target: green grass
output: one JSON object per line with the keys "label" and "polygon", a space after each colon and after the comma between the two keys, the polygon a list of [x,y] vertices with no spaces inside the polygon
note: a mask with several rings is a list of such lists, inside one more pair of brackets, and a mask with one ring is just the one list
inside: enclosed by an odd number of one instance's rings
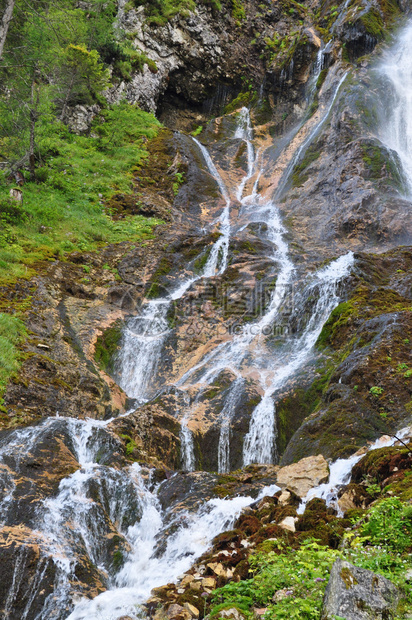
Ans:
{"label": "green grass", "polygon": [[24,339],[26,335],[26,329],[23,323],[20,319],[4,313],[0,313],[0,406],[2,401],[2,395],[11,376],[18,371],[21,355],[19,351],[18,346]]}
{"label": "green grass", "polygon": [[161,124],[153,116],[127,104],[121,104],[111,109],[105,110],[92,126],[92,137],[73,135],[61,122],[53,121],[40,128],[38,139],[38,156],[42,164],[37,171],[38,183],[26,182],[23,188],[23,209],[10,215],[9,191],[11,186],[6,180],[5,175],[0,176],[0,281],[27,275],[27,266],[41,259],[62,256],[65,252],[78,251],[92,251],[104,244],[148,238],[158,220],[137,215],[114,221],[105,210],[104,202],[117,193],[132,193],[132,169],[148,154],[142,143],[142,138],[154,138]]}

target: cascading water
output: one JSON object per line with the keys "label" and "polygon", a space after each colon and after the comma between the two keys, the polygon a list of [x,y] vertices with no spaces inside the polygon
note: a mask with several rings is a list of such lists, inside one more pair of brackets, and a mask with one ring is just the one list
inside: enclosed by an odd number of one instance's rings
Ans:
{"label": "cascading water", "polygon": [[[245,436],[244,449],[244,464],[268,462],[272,462],[276,436],[275,407],[273,397],[275,393],[306,361],[330,313],[339,302],[339,297],[337,293],[337,286],[343,278],[347,276],[354,262],[353,253],[343,256],[315,274],[313,278],[301,295],[302,302],[312,294],[317,294],[318,299],[307,324],[300,336],[294,339],[284,347],[281,364],[265,373],[266,388],[263,398],[252,414],[249,433]],[[296,305],[298,311],[300,306],[298,298]]]}
{"label": "cascading water", "polygon": [[[316,136],[327,119],[346,75],[345,73],[338,82],[324,111],[292,155],[279,184],[274,199],[264,199],[256,192],[262,170],[259,170],[259,156],[253,145],[253,130],[248,109],[243,107],[239,113],[233,139],[242,141],[246,144],[247,169],[240,182],[233,191],[234,198],[242,205],[242,218],[245,222],[240,228],[230,222],[231,194],[228,188],[207,150],[197,139],[193,139],[202,154],[208,169],[219,187],[225,206],[217,221],[221,234],[213,246],[202,274],[186,278],[175,292],[160,300],[149,302],[140,317],[134,319],[134,326],[147,325],[146,316],[159,317],[154,321],[155,335],[138,335],[130,323],[126,332],[121,361],[122,371],[121,385],[128,395],[146,402],[149,394],[146,387],[151,384],[167,333],[166,313],[170,300],[180,298],[196,280],[222,274],[227,266],[230,237],[244,229],[248,222],[261,223],[267,227],[266,237],[274,249],[270,257],[278,271],[275,288],[263,315],[243,332],[220,344],[182,376],[176,384],[181,391],[197,389],[197,399],[222,371],[228,369],[244,381],[252,373],[258,372],[263,397],[252,414],[249,431],[244,440],[244,465],[254,462],[268,463],[276,460],[276,430],[274,394],[304,363],[329,313],[340,299],[332,293],[336,284],[346,276],[352,264],[352,256],[336,262],[341,269],[330,269],[331,280],[322,281],[322,273],[313,276],[319,290],[319,300],[313,316],[298,339],[294,338],[283,347],[282,359],[286,360],[279,368],[276,361],[279,353],[271,353],[263,340],[270,334],[293,278],[295,268],[289,257],[284,228],[276,202],[281,196],[299,159]],[[218,466],[220,473],[230,469],[230,421],[241,397],[236,386],[226,392],[220,417],[220,436],[218,450]],[[190,403],[178,412],[182,426],[181,437],[184,469],[194,469],[193,439],[189,430],[191,407]],[[322,68],[323,51],[320,49],[314,70],[314,80],[319,75]],[[245,195],[246,185],[255,177],[251,193]],[[309,295],[311,291],[305,289],[304,294]],[[275,377],[272,368],[277,368]]]}
{"label": "cascading water", "polygon": [[[122,469],[99,463],[103,444],[116,441],[105,428],[112,421],[78,420],[62,418],[49,418],[39,426],[23,431],[16,431],[0,449],[0,464],[13,457],[18,461],[22,439],[29,451],[51,430],[64,430],[82,468],[61,481],[57,494],[42,501],[36,509],[33,540],[42,550],[42,557],[38,565],[38,584],[51,558],[56,568],[56,574],[53,592],[47,597],[39,619],[66,618],[73,620],[112,620],[125,614],[135,619],[142,616],[139,605],[149,597],[152,588],[177,579],[209,546],[214,536],[231,527],[242,509],[254,501],[253,497],[239,497],[227,500],[215,499],[204,502],[197,512],[178,511],[172,518],[161,508],[157,495],[157,487],[151,485],[138,463]],[[80,555],[94,564],[108,590],[90,601],[76,592],[76,569]],[[121,570],[115,571],[111,562],[110,544],[113,534],[124,541],[126,560]],[[166,524],[174,530],[161,553],[153,554]],[[17,586],[9,591],[8,606],[16,605]],[[279,488],[274,485],[263,489],[258,497],[275,493]],[[21,617],[25,619],[34,600],[30,599]],[[15,567],[17,585],[22,566],[18,562]],[[6,523],[9,515],[4,514]]]}
{"label": "cascading water", "polygon": [[412,59],[412,23],[402,33],[397,44],[386,53],[382,64],[378,70],[389,87],[385,93],[391,97],[389,104],[386,108],[389,113],[382,124],[380,136],[385,145],[397,153],[400,159],[405,175],[408,187],[408,195],[412,196]]}

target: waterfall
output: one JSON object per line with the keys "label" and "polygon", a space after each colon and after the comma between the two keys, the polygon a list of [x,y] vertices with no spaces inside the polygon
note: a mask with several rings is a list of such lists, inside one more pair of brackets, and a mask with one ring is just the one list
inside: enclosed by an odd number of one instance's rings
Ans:
{"label": "waterfall", "polygon": [[233,415],[239,402],[244,384],[244,380],[242,377],[238,377],[233,383],[229,389],[229,393],[225,400],[224,406],[220,414],[220,433],[218,447],[218,469],[219,473],[228,473],[230,470],[230,427]]}
{"label": "waterfall", "polygon": [[379,69],[380,74],[384,77],[386,83],[389,87],[386,91],[386,96],[390,95],[390,101],[387,109],[389,113],[382,124],[380,137],[384,144],[397,153],[402,164],[408,187],[408,195],[412,196],[412,23],[402,33],[397,44],[385,53],[384,60]]}
{"label": "waterfall", "polygon": [[[161,508],[157,495],[158,485],[153,487],[147,475],[137,463],[122,469],[97,463],[102,444],[116,441],[105,427],[112,421],[80,420],[51,417],[34,428],[14,431],[0,447],[0,465],[13,458],[17,464],[23,453],[22,444],[29,453],[51,431],[64,431],[68,442],[72,445],[81,468],[61,481],[57,494],[41,501],[37,507],[33,527],[33,540],[41,549],[37,570],[37,583],[41,583],[41,577],[52,562],[57,570],[53,592],[47,597],[39,619],[107,620],[127,614],[134,620],[142,616],[139,605],[149,598],[152,588],[174,580],[207,550],[216,535],[231,527],[243,508],[257,500],[250,497],[237,497],[229,500],[215,499],[203,502],[197,511],[189,512],[183,508],[171,514]],[[91,600],[82,598],[77,585],[76,569],[79,557],[92,562],[109,590]],[[121,570],[114,570],[110,563],[110,542],[114,532],[125,544],[125,561]],[[26,559],[23,547],[23,554],[15,566],[15,587],[10,589],[5,609],[13,609],[19,591],[18,586]],[[154,553],[159,540],[170,528],[175,532],[168,536],[162,552]],[[35,586],[21,618],[31,617],[30,609],[37,592]],[[279,488],[274,485],[262,489],[257,499],[275,493]]]}
{"label": "waterfall", "polygon": [[[313,295],[317,295],[317,301],[307,324],[300,335],[289,343],[289,348],[284,349],[282,362],[271,373],[272,377],[268,382],[263,398],[252,413],[249,432],[245,437],[244,446],[244,466],[253,463],[268,463],[273,462],[276,434],[275,408],[273,396],[303,365],[307,361],[311,351],[326,321],[334,307],[339,303],[339,297],[337,291],[338,284],[349,274],[354,262],[354,254],[350,252],[314,274],[310,282],[295,302],[295,312],[299,315],[303,302]],[[268,372],[265,377],[270,377]]]}
{"label": "waterfall", "polygon": [[[188,427],[188,421],[190,418],[191,411],[190,404],[190,398],[185,391],[180,392],[183,402],[185,412],[181,420],[180,425],[181,457],[183,469],[186,471],[195,471],[195,461],[193,437],[192,433]],[[176,418],[180,419],[180,408],[177,401],[176,408]],[[176,388],[175,392],[177,395],[178,391]]]}
{"label": "waterfall", "polygon": [[[224,473],[231,470],[232,423],[244,406],[243,397],[252,382],[261,401],[253,409],[243,448],[243,464],[276,462],[276,396],[278,391],[310,358],[314,344],[331,311],[340,302],[339,287],[353,265],[353,255],[348,253],[308,276],[305,285],[297,292],[293,318],[299,327],[296,335],[286,335],[277,350],[271,339],[298,270],[289,254],[287,239],[278,204],[294,166],[326,121],[346,75],[336,85],[323,113],[291,156],[276,193],[266,199],[259,192],[259,180],[274,162],[255,147],[256,140],[248,108],[243,108],[236,116],[237,123],[230,140],[243,142],[247,160],[241,179],[231,185],[206,147],[197,138],[192,139],[221,194],[221,212],[212,224],[220,233],[201,272],[196,274],[188,265],[182,276],[156,299],[145,299],[138,315],[127,322],[119,358],[121,387],[140,404],[147,403],[156,394],[159,363],[171,332],[170,313],[173,303],[183,297],[197,281],[223,275],[228,267],[230,241],[252,224],[262,226],[262,235],[269,249],[266,257],[276,270],[276,283],[259,316],[217,344],[177,379],[174,386],[176,395],[176,417],[180,422],[182,464],[187,471],[196,467],[190,417],[208,387],[225,371],[235,379],[221,393],[221,406],[216,423],[219,433],[217,458],[219,472]],[[73,451],[81,468],[62,479],[56,494],[37,503],[32,534],[41,551],[37,583],[52,561],[56,570],[54,591],[47,599],[38,620],[112,620],[120,617],[141,618],[143,612],[139,607],[149,596],[152,588],[173,581],[207,550],[216,535],[232,526],[242,509],[257,500],[249,497],[203,501],[198,509],[190,512],[178,507],[175,512],[162,508],[159,499],[159,486],[152,483],[149,472],[135,463],[126,467],[107,465],[112,461],[104,458],[105,451],[120,452],[120,442],[106,427],[112,421],[78,420],[57,417],[43,421],[38,426],[9,433],[0,445],[0,473],[3,490],[0,518],[4,524],[13,523],[12,510],[16,495],[16,483],[7,468],[8,458],[17,463],[51,430],[62,430],[69,449]],[[85,558],[96,573],[106,591],[89,601],[78,582],[79,558]],[[123,564],[114,568],[109,543],[114,537],[119,540]],[[5,609],[12,609],[18,589],[12,586]],[[34,589],[21,618],[29,617],[30,607],[38,590]],[[303,316],[301,311],[309,299],[313,300],[310,318]],[[15,565],[15,583],[20,577],[23,555]],[[278,491],[274,485],[260,492],[259,498]],[[315,77],[323,66],[321,53],[314,71]],[[234,220],[232,209],[241,213],[240,222]],[[291,132],[291,141],[298,130]]]}
{"label": "waterfall", "polygon": [[169,310],[170,303],[168,299],[163,299],[149,302],[143,309],[140,315],[128,322],[123,338],[120,361],[122,369],[120,385],[129,396],[137,399],[140,404],[146,402],[152,394],[151,387],[151,379],[156,371],[165,339],[168,332],[167,314]]}

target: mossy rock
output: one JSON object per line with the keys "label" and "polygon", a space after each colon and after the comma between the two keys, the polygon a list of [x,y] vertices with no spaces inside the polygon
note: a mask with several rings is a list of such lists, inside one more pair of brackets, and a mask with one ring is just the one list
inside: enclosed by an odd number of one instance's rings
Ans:
{"label": "mossy rock", "polygon": [[368,477],[375,479],[379,482],[381,482],[388,478],[394,470],[402,470],[412,468],[412,461],[409,450],[405,448],[391,447],[385,447],[368,452],[354,467],[352,471],[352,482],[360,482]]}
{"label": "mossy rock", "polygon": [[236,528],[244,533],[245,535],[250,536],[254,534],[261,528],[262,524],[260,520],[256,516],[247,514],[245,515],[241,515],[238,519],[235,524]]}
{"label": "mossy rock", "polygon": [[[309,178],[309,173],[306,169],[321,156],[321,150],[317,144],[311,144],[306,151],[305,155],[299,163],[295,165],[292,175],[292,187],[299,187],[303,185]],[[309,112],[310,115],[314,113],[315,110]]]}
{"label": "mossy rock", "polygon": [[98,366],[108,374],[112,374],[114,370],[114,366],[117,353],[119,349],[122,336],[123,321],[117,320],[115,323],[103,332],[97,339],[95,346],[94,358]]}

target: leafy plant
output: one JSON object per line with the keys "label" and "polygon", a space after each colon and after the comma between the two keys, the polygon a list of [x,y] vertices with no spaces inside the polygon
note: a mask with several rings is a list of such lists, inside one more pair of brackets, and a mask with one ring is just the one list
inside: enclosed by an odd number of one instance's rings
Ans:
{"label": "leafy plant", "polygon": [[195,130],[191,132],[191,135],[195,137],[199,135],[203,130],[203,126],[201,125],[199,125]]}
{"label": "leafy plant", "polygon": [[383,544],[391,549],[401,552],[412,547],[412,507],[404,505],[397,497],[384,499],[370,510],[368,522],[362,527],[362,535],[366,537],[372,544],[377,545]]}
{"label": "leafy plant", "polygon": [[[297,551],[285,546],[280,542],[274,544],[279,548],[268,552],[260,552],[251,557],[251,569],[253,577],[245,581],[233,582],[215,591],[211,597],[216,606],[212,608],[211,615],[217,615],[222,606],[236,606],[244,610],[249,618],[253,618],[253,606],[262,606],[267,607],[265,619],[289,618],[299,620],[318,620],[322,605],[322,600],[331,567],[336,558],[340,556],[339,552],[323,546],[312,540],[306,540]],[[286,596],[274,604],[272,600],[277,590],[286,590]]]}
{"label": "leafy plant", "polygon": [[372,395],[377,396],[381,396],[384,391],[385,390],[381,387],[376,386],[372,386],[369,391]]}

